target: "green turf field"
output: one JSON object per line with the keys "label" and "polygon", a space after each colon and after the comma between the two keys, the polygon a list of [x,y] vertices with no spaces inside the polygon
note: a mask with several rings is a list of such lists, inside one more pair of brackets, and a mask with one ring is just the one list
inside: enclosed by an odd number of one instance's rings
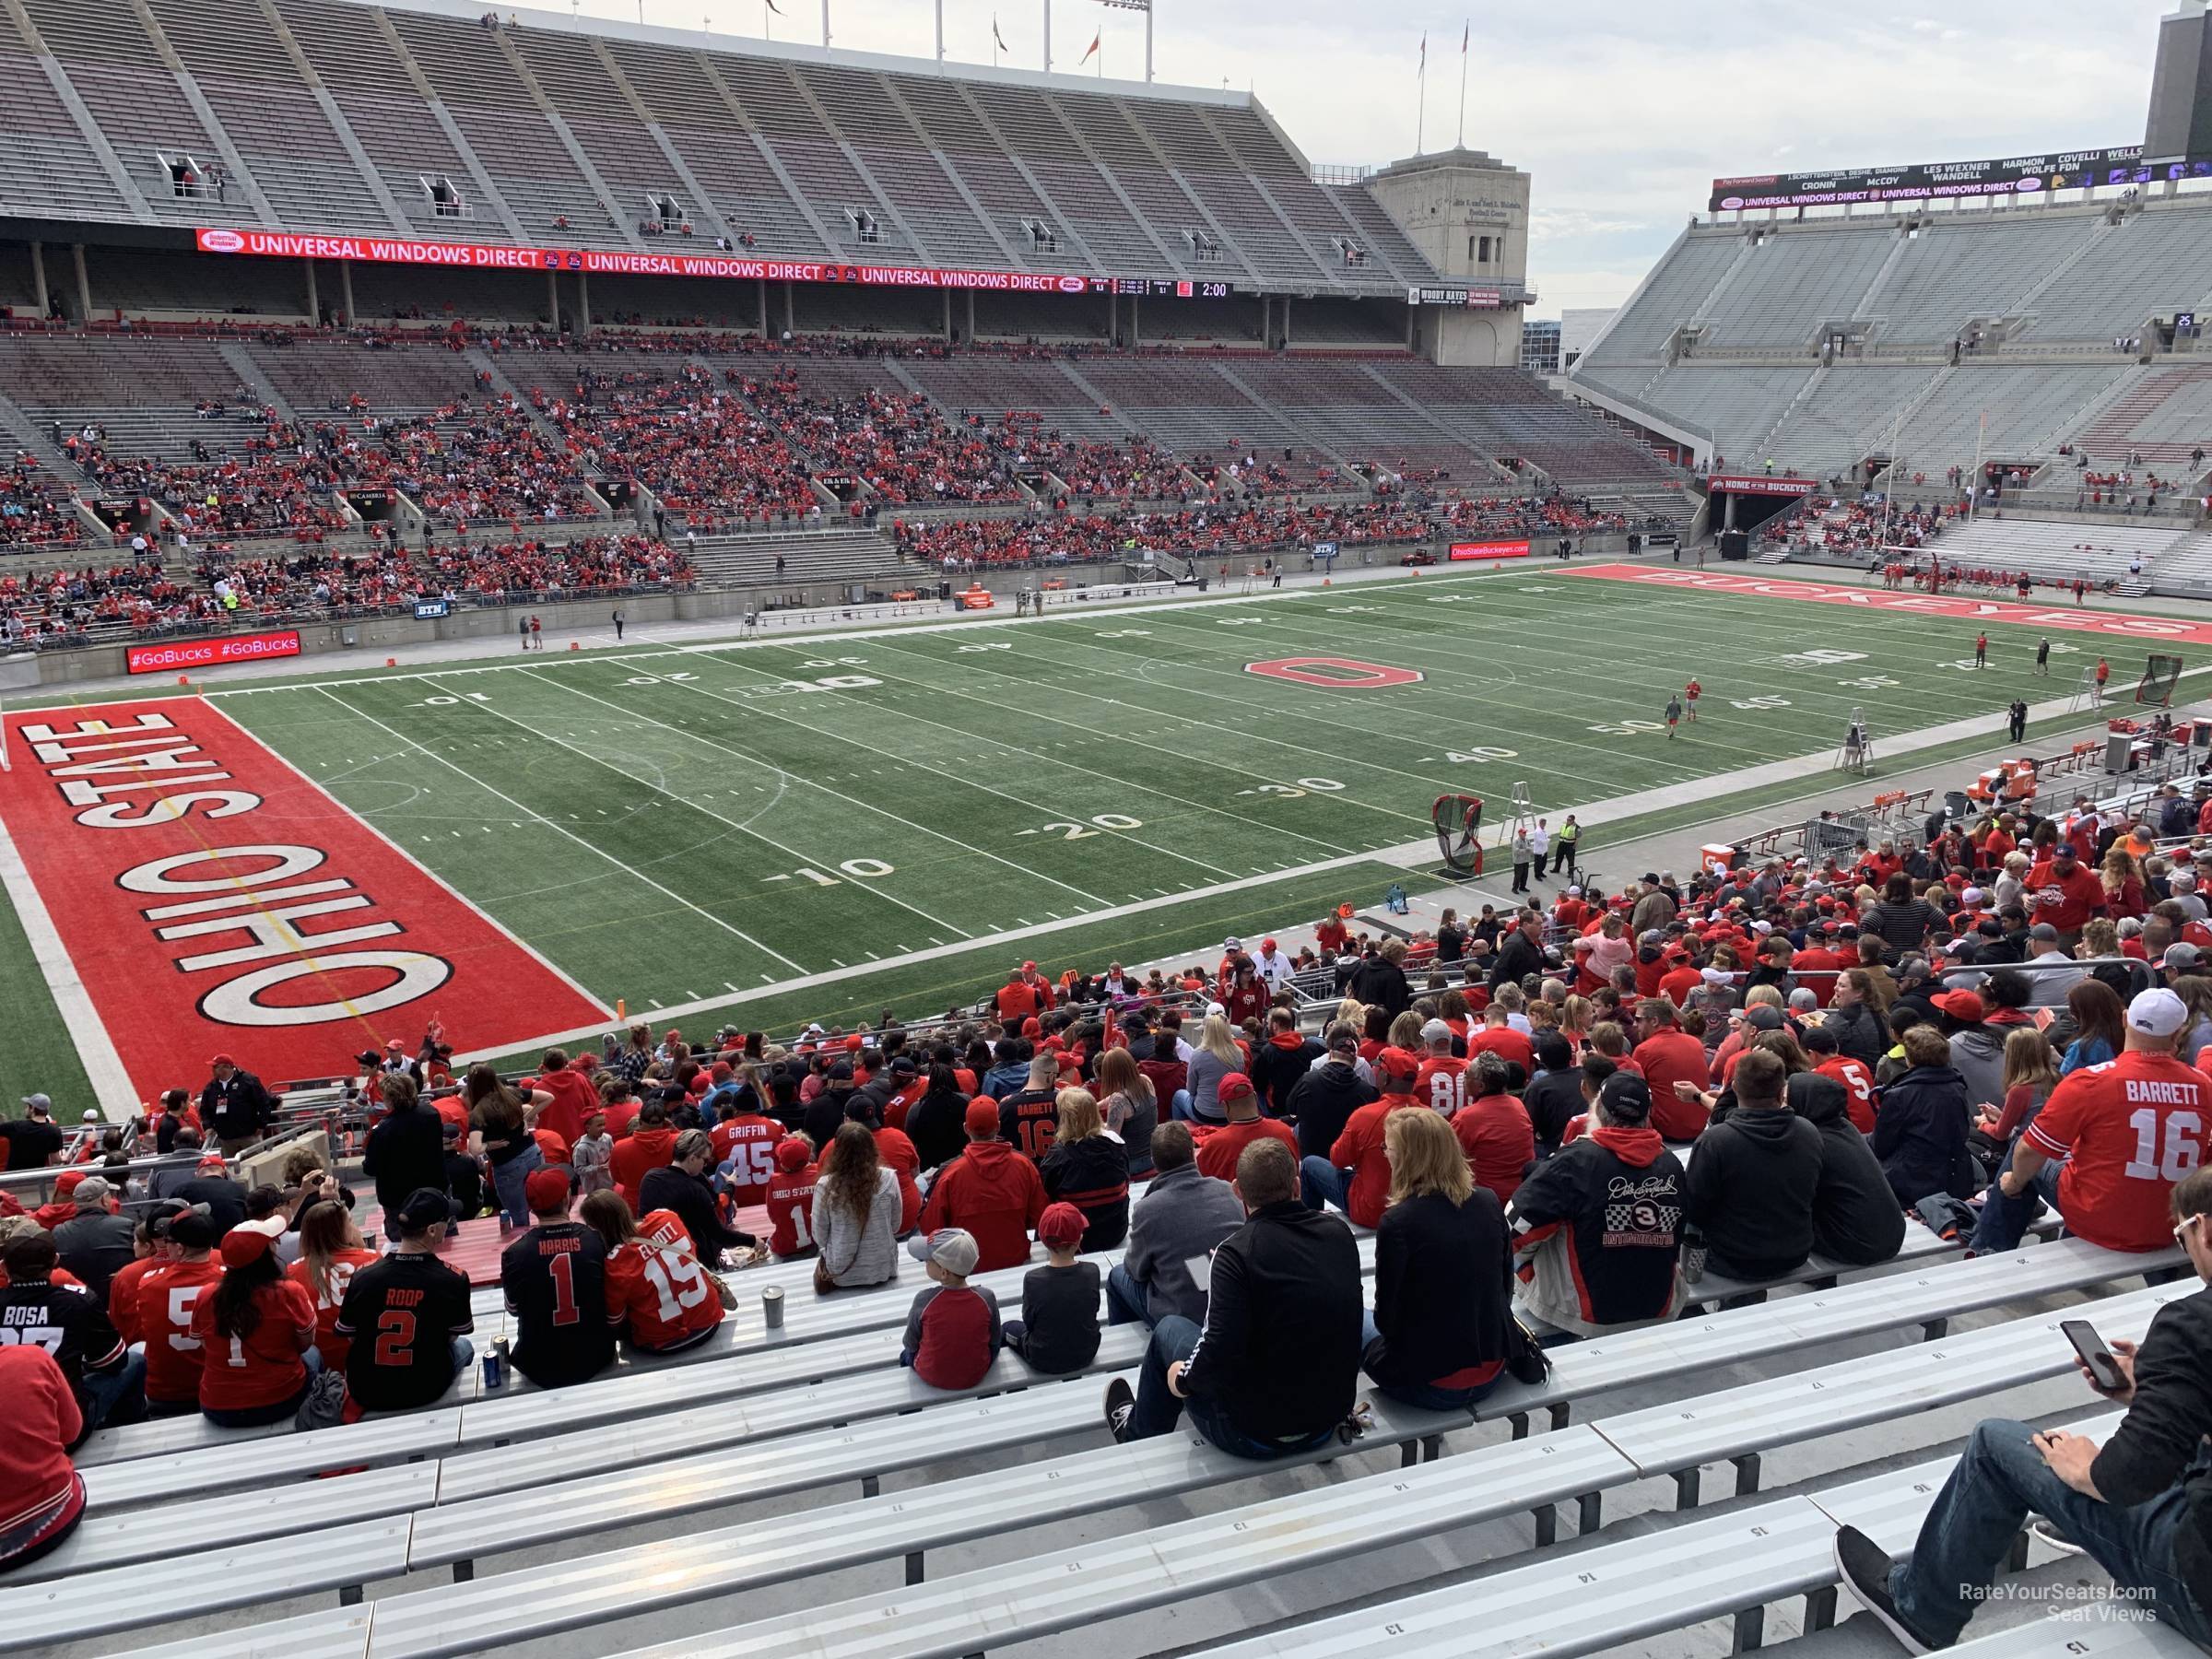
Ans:
{"label": "green turf field", "polygon": [[[687,1027],[716,1024],[716,1003],[750,994],[731,1018],[773,1029],[813,1015],[930,1011],[982,993],[1020,958],[1139,960],[1201,951],[1227,934],[1312,919],[1341,898],[1372,905],[1396,872],[1366,855],[1432,838],[1429,809],[1440,792],[1478,793],[1501,806],[1516,780],[1548,811],[1801,757],[1803,778],[1757,792],[1773,799],[1818,784],[1854,707],[1881,736],[1985,714],[1994,741],[2006,701],[2065,696],[2097,646],[2061,639],[2049,678],[2031,674],[2032,630],[1992,625],[1993,667],[1971,671],[1971,623],[1777,600],[1677,591],[1535,571],[1407,580],[1043,619],[680,649],[634,637],[621,652],[518,654],[442,670],[335,675],[208,688],[219,707],[598,996],[638,1012],[682,1006]],[[1247,663],[1305,654],[1418,671],[1419,683],[1372,691],[1303,685],[1248,673]],[[1658,724],[1666,698],[1694,674],[1706,689],[1700,720],[1669,742]],[[22,940],[0,931],[0,986],[30,987]],[[1720,787],[1665,817],[1752,805]],[[2113,641],[2115,691],[2131,688],[2141,653]],[[1583,856],[1597,866],[1626,824],[1591,836]]]}

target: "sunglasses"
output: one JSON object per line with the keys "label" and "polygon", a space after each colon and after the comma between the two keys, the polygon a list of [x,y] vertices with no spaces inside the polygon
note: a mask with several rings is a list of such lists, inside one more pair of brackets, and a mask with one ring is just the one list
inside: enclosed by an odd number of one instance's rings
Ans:
{"label": "sunglasses", "polygon": [[2171,1235],[2176,1243],[2186,1246],[2187,1240],[2184,1235],[2195,1224],[2205,1219],[2201,1213],[2182,1218],[2171,1230]]}

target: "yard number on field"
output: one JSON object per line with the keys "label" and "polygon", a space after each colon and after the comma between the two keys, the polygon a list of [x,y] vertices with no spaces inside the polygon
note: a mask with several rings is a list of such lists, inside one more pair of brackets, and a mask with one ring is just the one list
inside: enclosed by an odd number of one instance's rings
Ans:
{"label": "yard number on field", "polygon": [[1107,813],[1094,816],[1087,825],[1072,821],[1056,821],[1046,823],[1041,830],[1027,829],[1016,832],[1023,836],[1050,832],[1062,832],[1059,838],[1067,841],[1096,837],[1101,830],[1126,831],[1142,828],[1142,821],[1125,814]]}
{"label": "yard number on field", "polygon": [[[848,877],[868,879],[881,878],[894,873],[894,866],[883,861],[867,858],[857,858],[841,862],[837,867]],[[764,878],[771,882],[790,880],[795,877],[805,879],[818,887],[831,887],[841,884],[838,878],[813,868],[802,867],[793,873],[771,876]]]}
{"label": "yard number on field", "polygon": [[1309,793],[1331,793],[1343,791],[1347,787],[1343,782],[1324,778],[1299,778],[1295,786],[1267,783],[1237,792],[1238,795],[1267,794],[1288,799],[1303,797]]}

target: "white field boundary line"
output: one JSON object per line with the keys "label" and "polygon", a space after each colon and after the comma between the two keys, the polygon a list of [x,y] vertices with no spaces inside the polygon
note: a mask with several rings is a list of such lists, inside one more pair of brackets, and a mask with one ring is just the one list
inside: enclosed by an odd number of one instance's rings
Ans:
{"label": "white field boundary line", "polygon": [[368,831],[477,918],[604,1014],[612,1018],[612,1009],[583,984],[433,871],[371,820],[346,806],[324,784],[305,772],[273,746],[224,712],[211,707],[207,710],[244,739],[252,743],[335,809]]}
{"label": "white field boundary line", "polygon": [[[326,688],[318,688],[332,702],[512,807],[519,815],[535,820],[618,868],[635,880],[661,893],[769,957],[804,973],[801,965],[763,944],[677,892],[632,868],[623,861],[556,823],[533,807],[500,792],[371,714],[346,702]],[[604,1010],[606,1003],[594,996],[591,1000]]]}
{"label": "white field boundary line", "polygon": [[[1074,927],[1122,919],[1186,902],[1208,900],[1371,862],[1411,869],[1434,861],[1433,839],[1341,856],[999,933],[736,993],[652,1009],[632,1010],[632,1019],[686,1019],[700,1014],[947,959],[974,949],[1020,944]],[[1798,758],[1624,795],[1571,809],[1587,829],[1707,799],[1714,799],[1803,775],[1808,785],[1804,792],[1767,805],[1777,808],[1830,789],[1830,769],[1808,770],[1807,759]],[[1986,716],[1953,722],[1882,742],[1884,758],[1919,752],[1986,733]],[[501,1049],[475,1051],[456,1057],[465,1064],[527,1049],[578,1042],[600,1035],[601,1026],[554,1032]],[[2067,714],[2070,698],[2030,706],[2030,718],[2054,718]],[[2212,674],[2212,665],[2184,671],[2183,678]]]}
{"label": "white field boundary line", "polygon": [[125,1123],[142,1107],[112,1039],[11,835],[0,822],[0,886],[12,904],[30,945],[36,963],[74,1045],[99,1107],[110,1123]]}

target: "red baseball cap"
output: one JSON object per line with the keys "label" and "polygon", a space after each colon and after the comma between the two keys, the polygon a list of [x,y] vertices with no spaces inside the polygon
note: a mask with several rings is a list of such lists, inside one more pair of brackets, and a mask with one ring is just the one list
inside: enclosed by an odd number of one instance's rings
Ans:
{"label": "red baseball cap", "polygon": [[[275,1235],[268,1229],[269,1221],[240,1223],[225,1234],[220,1248],[220,1254],[226,1265],[232,1268],[241,1268],[250,1265],[270,1253],[274,1246]],[[272,1218],[280,1231],[284,1224],[280,1219]]]}
{"label": "red baseball cap", "polygon": [[227,1053],[218,1053],[212,1057],[209,1063],[211,1067],[225,1066],[233,1066],[235,1063],[231,1056]]}
{"label": "red baseball cap", "polygon": [[1262,945],[1263,951],[1273,951],[1277,948],[1277,941],[1272,937],[1263,938]]}
{"label": "red baseball cap", "polygon": [[1021,964],[1023,972],[1032,972],[1037,971],[1037,965],[1034,960],[1026,960]]}
{"label": "red baseball cap", "polygon": [[1979,1022],[1986,1018],[1986,1009],[1979,994],[1970,990],[1956,990],[1929,998],[1931,1005],[1942,1012],[1963,1022]]}
{"label": "red baseball cap", "polygon": [[776,1147],[774,1157],[778,1168],[786,1172],[794,1172],[804,1168],[811,1156],[811,1149],[806,1142],[794,1135],[781,1141]]}
{"label": "red baseball cap", "polygon": [[980,1096],[971,1100],[965,1114],[965,1127],[970,1135],[980,1137],[996,1136],[1001,1122],[999,1102],[986,1096]]}
{"label": "red baseball cap", "polygon": [[1386,1078],[1409,1082],[1417,1077],[1419,1069],[1419,1063],[1416,1056],[1402,1048],[1387,1047],[1379,1052],[1372,1063],[1374,1069]]}
{"label": "red baseball cap", "polygon": [[1223,1075],[1218,1086],[1218,1099],[1225,1107],[1229,1102],[1254,1097],[1256,1092],[1248,1076],[1239,1071]]}
{"label": "red baseball cap", "polygon": [[1078,1244],[1087,1230],[1087,1221],[1082,1211],[1071,1202],[1058,1201],[1047,1206],[1040,1217],[1036,1230],[1038,1240],[1049,1247],[1071,1248]]}
{"label": "red baseball cap", "polygon": [[534,1213],[548,1212],[558,1207],[565,1210],[571,1194],[571,1177],[567,1168],[547,1167],[534,1171],[524,1180],[524,1194],[527,1205]]}

